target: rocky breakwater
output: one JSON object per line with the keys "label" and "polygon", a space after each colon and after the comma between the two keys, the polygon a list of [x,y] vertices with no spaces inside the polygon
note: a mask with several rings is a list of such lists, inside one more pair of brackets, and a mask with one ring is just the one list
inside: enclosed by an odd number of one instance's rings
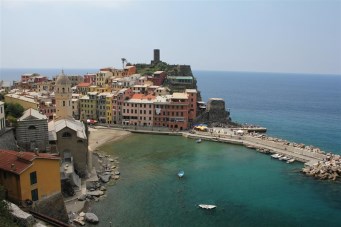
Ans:
{"label": "rocky breakwater", "polygon": [[[120,177],[119,167],[118,164],[119,164],[118,157],[113,158],[109,155],[105,155],[95,152],[93,154],[94,156],[93,163],[96,170],[97,178],[93,178],[86,182],[86,193],[79,196],[78,199],[80,201],[85,201],[89,202],[93,201],[97,202],[106,197],[106,183],[110,184],[110,180],[117,181]],[[85,225],[85,221],[93,224],[99,223],[99,220],[95,213],[88,212],[80,212],[79,214],[75,214],[72,218],[73,222],[81,225]]]}
{"label": "rocky breakwater", "polygon": [[328,153],[326,158],[322,161],[320,161],[310,166],[305,166],[302,170],[302,172],[310,176],[323,180],[341,180],[341,159],[340,155],[336,155],[334,154]]}

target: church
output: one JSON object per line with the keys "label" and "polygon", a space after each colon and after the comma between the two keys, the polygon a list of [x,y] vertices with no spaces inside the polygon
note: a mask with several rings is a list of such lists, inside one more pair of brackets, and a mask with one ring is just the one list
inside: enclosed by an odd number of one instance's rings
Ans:
{"label": "church", "polygon": [[55,87],[54,91],[56,103],[56,112],[53,120],[48,123],[48,127],[49,143],[51,148],[51,152],[59,153],[62,161],[62,168],[70,168],[73,166],[75,171],[79,177],[84,178],[88,176],[88,169],[92,167],[89,162],[87,129],[83,122],[75,120],[72,115],[72,89],[71,91],[72,84],[68,77],[63,72],[58,77],[55,83]]}

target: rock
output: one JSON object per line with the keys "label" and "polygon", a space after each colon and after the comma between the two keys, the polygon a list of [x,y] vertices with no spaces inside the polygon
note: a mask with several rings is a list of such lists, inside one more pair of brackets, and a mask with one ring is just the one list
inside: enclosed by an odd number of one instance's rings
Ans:
{"label": "rock", "polygon": [[78,197],[78,201],[84,201],[86,198],[86,194],[83,194]]}
{"label": "rock", "polygon": [[100,180],[105,183],[109,182],[110,178],[111,178],[111,174],[109,175],[99,175]]}
{"label": "rock", "polygon": [[84,217],[85,215],[84,211],[83,213],[82,211],[79,215],[80,217]]}
{"label": "rock", "polygon": [[106,188],[103,186],[101,186],[99,190],[102,191],[106,191]]}
{"label": "rock", "polygon": [[115,175],[114,178],[116,180],[118,180],[120,177],[121,176]]}
{"label": "rock", "polygon": [[98,197],[105,194],[103,193],[105,192],[98,190],[94,191],[87,192],[87,196],[93,196]]}
{"label": "rock", "polygon": [[99,222],[99,220],[97,216],[93,213],[85,213],[85,220],[90,223],[94,223],[95,224]]}
{"label": "rock", "polygon": [[8,205],[9,210],[11,215],[14,219],[19,225],[20,226],[33,226],[33,224],[35,221],[34,217],[30,214],[25,212],[22,210],[16,205],[12,203],[6,201]]}
{"label": "rock", "polygon": [[116,174],[114,175],[120,175],[120,172],[118,171],[113,172]]}
{"label": "rock", "polygon": [[111,158],[107,159],[111,162],[114,162],[115,160]]}
{"label": "rock", "polygon": [[79,219],[78,217],[77,219],[73,219],[73,222],[82,226],[86,225],[85,224],[84,221]]}

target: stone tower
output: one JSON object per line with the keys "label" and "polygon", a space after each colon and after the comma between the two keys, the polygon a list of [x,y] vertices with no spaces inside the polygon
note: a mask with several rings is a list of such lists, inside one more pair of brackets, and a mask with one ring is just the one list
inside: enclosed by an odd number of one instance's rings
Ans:
{"label": "stone tower", "polygon": [[72,86],[71,82],[67,76],[66,76],[63,71],[62,74],[58,76],[56,82],[55,81],[55,86],[54,93],[55,91],[56,109],[56,114],[55,119],[58,120],[64,118],[72,118],[72,104],[71,99],[72,101],[72,95],[71,86]]}
{"label": "stone tower", "polygon": [[160,50],[158,49],[154,49],[154,57],[152,61],[151,62],[152,65],[156,64],[160,62]]}

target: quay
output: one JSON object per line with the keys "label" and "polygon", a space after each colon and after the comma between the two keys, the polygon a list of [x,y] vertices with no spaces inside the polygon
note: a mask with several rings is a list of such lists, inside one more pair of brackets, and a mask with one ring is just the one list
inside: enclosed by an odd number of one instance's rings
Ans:
{"label": "quay", "polygon": [[227,143],[231,144],[242,145],[246,147],[251,149],[266,150],[270,153],[275,153],[287,156],[293,158],[298,161],[305,163],[305,165],[311,166],[320,161],[323,161],[327,157],[325,154],[317,153],[312,152],[301,148],[293,147],[289,145],[281,144],[278,142],[269,141],[264,139],[257,138],[247,135],[243,135],[238,136],[232,135],[222,135],[216,136],[206,135],[202,133],[198,133],[194,134],[185,132],[187,133],[182,133],[182,136],[189,138],[195,139],[199,139],[211,141]]}

